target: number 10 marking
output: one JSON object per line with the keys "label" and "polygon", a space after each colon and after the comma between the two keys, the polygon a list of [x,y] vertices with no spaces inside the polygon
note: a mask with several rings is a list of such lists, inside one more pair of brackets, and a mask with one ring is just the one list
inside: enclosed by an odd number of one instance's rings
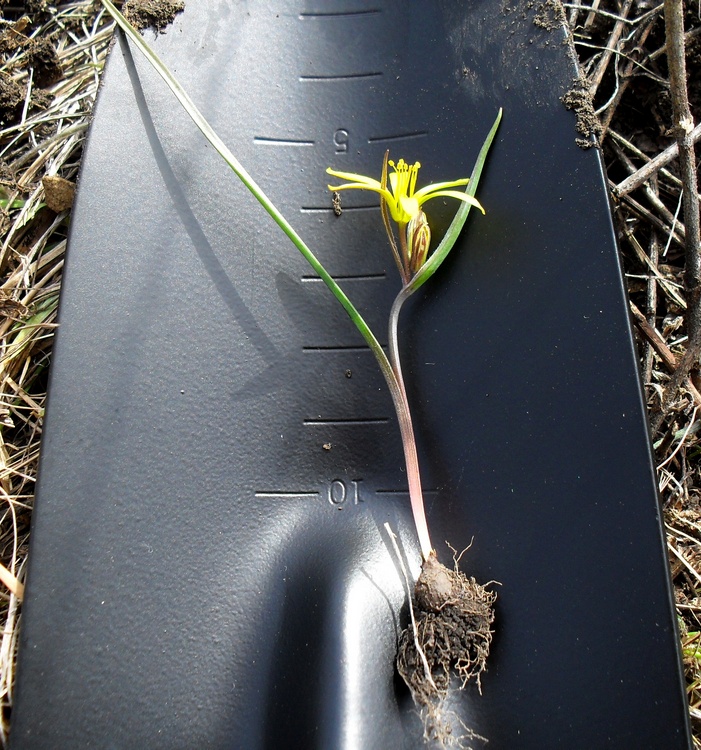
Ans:
{"label": "number 10 marking", "polygon": [[337,507],[340,507],[349,502],[357,506],[361,501],[359,494],[359,482],[363,480],[351,480],[348,484],[340,479],[335,479],[328,484],[327,493],[327,498],[329,503]]}

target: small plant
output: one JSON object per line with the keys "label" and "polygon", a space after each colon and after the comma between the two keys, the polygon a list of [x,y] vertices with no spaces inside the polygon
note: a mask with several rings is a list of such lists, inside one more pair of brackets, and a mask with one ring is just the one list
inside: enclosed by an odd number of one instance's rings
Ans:
{"label": "small plant", "polygon": [[[472,206],[484,213],[484,209],[474,196],[486,158],[501,118],[501,110],[483,145],[471,177],[416,188],[420,162],[410,165],[402,159],[397,163],[389,160],[389,151],[385,153],[380,181],[358,174],[326,170],[333,176],[347,181],[343,184],[327,186],[334,193],[350,189],[368,190],[379,194],[383,223],[403,285],[390,310],[388,343],[390,372],[386,372],[384,351],[373,349],[393,395],[403,443],[411,505],[423,560],[422,571],[416,584],[410,607],[411,623],[400,636],[396,667],[422,711],[426,738],[436,740],[442,745],[461,744],[461,739],[453,731],[442,707],[449,690],[452,669],[456,672],[463,688],[473,679],[479,684],[481,674],[485,669],[491,643],[495,595],[459,570],[457,556],[452,570],[440,563],[432,546],[425,513],[415,438],[399,354],[397,331],[400,311],[407,298],[432,276],[454,245]],[[439,196],[458,199],[461,205],[450,227],[434,252],[430,253],[431,232],[422,205]],[[467,739],[479,737],[467,727],[463,727]],[[455,187],[466,187],[466,192],[456,191]]]}
{"label": "small plant", "polygon": [[[383,224],[403,283],[389,314],[389,357],[356,308],[297,233],[217,135],[180,85],[152,49],[109,0],[100,0],[121,28],[152,64],[203,134],[302,254],[344,308],[374,354],[388,385],[397,414],[404,450],[411,505],[423,561],[422,570],[410,605],[411,625],[400,636],[397,667],[423,714],[426,736],[443,744],[461,744],[461,739],[451,729],[442,709],[453,671],[460,678],[462,688],[472,679],[478,681],[485,668],[491,642],[495,595],[458,570],[459,556],[455,555],[455,567],[451,570],[440,563],[432,546],[425,514],[415,437],[400,362],[397,333],[399,316],[403,303],[434,274],[455,244],[472,206],[485,213],[475,194],[486,159],[501,119],[501,109],[486,138],[470,177],[416,188],[420,163],[409,165],[403,159],[395,164],[385,152],[380,179],[328,169],[329,174],[346,182],[328,188],[335,192],[352,189],[369,190],[379,194]],[[423,205],[438,197],[454,198],[460,202],[456,215],[437,247],[431,252],[431,234]],[[478,737],[465,727],[467,738]]]}

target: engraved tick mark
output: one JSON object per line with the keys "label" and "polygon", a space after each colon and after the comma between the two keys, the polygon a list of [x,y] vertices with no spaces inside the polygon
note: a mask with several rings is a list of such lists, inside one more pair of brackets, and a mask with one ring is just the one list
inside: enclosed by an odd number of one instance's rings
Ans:
{"label": "engraved tick mark", "polygon": [[[357,275],[333,275],[332,278],[336,281],[370,281],[383,280],[386,278],[386,274],[384,273]],[[305,275],[301,277],[301,282],[324,282],[319,276],[311,275]]]}
{"label": "engraved tick mark", "polygon": [[332,420],[324,419],[306,419],[302,421],[305,426],[354,426],[376,424],[385,424],[389,422],[389,418],[357,418],[355,419],[336,419]]}
{"label": "engraved tick mark", "polygon": [[373,72],[368,72],[334,75],[304,75],[298,77],[301,82],[319,82],[334,81],[355,80],[379,77],[383,75],[383,73],[379,71],[371,71]]}
{"label": "engraved tick mark", "polygon": [[[371,352],[369,346],[365,345],[342,345],[338,346],[313,346],[301,347],[304,354],[312,353],[322,353]],[[386,344],[381,344],[382,348],[386,348]]]}
{"label": "engraved tick mark", "polygon": [[254,493],[257,498],[293,498],[316,497],[320,496],[318,492],[301,492],[279,491],[258,491]]}
{"label": "engraved tick mark", "polygon": [[253,140],[256,145],[278,146],[309,147],[316,145],[313,140],[290,139],[282,138],[276,138],[260,136],[255,136]]}
{"label": "engraved tick mark", "polygon": [[421,138],[428,135],[428,131],[418,131],[402,134],[377,136],[368,138],[368,143],[382,143]]}
{"label": "engraved tick mark", "polygon": [[367,10],[347,11],[314,12],[300,13],[298,17],[302,20],[315,19],[331,19],[347,17],[367,16],[381,13],[381,9],[365,9]]}
{"label": "engraved tick mark", "polygon": [[[324,213],[326,214],[335,213],[334,208],[327,206],[320,207],[310,206],[302,206],[300,210],[303,213]],[[366,211],[378,211],[381,209],[377,203],[372,205],[358,206],[343,206],[343,212]]]}

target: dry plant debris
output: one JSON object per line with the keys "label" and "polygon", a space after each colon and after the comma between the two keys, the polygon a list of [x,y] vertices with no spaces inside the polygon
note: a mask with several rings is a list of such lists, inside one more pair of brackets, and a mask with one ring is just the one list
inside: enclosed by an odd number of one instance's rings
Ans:
{"label": "dry plant debris", "polygon": [[[688,264],[685,215],[682,206],[683,175],[680,166],[668,65],[664,4],[650,0],[574,0],[562,4],[582,67],[581,91],[585,84],[600,124],[599,140],[605,159],[651,421],[680,629],[695,745],[701,749],[701,448],[701,377],[699,373],[699,335],[689,339],[689,320],[701,316],[697,301],[691,307],[684,274]],[[0,367],[0,559],[9,577],[0,576],[0,615],[3,625],[0,647],[0,741],[5,745],[10,724],[17,639],[21,621],[20,587],[13,594],[2,582],[22,581],[26,564],[32,503],[43,420],[47,376],[70,208],[47,204],[44,185],[48,176],[75,183],[92,107],[113,28],[96,1],[59,2],[52,6],[42,0],[3,3],[0,18]],[[697,1],[682,5],[689,105],[695,124],[701,117],[701,20]],[[701,128],[697,124],[685,136],[698,145]],[[550,8],[548,17],[561,17],[560,10]]]}

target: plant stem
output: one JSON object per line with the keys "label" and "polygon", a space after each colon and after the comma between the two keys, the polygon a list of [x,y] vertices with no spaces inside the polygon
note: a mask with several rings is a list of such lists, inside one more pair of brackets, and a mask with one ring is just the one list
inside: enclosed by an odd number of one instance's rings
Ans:
{"label": "plant stem", "polygon": [[432,549],[425,512],[415,436],[400,362],[398,342],[398,323],[400,310],[405,300],[412,294],[413,290],[406,285],[398,294],[392,306],[389,318],[389,328],[388,337],[389,359],[398,385],[402,403],[402,411],[397,407],[397,412],[404,450],[411,505],[423,557],[426,561]]}
{"label": "plant stem", "polygon": [[684,223],[685,227],[685,284],[687,295],[687,325],[688,339],[687,350],[666,386],[660,409],[652,422],[654,433],[659,430],[676,397],[677,391],[689,373],[692,384],[698,388],[698,369],[701,352],[701,233],[693,133],[694,123],[688,100],[684,37],[684,8],[682,0],[665,0],[664,8],[667,56],[673,114],[673,128],[676,133],[683,190]]}

